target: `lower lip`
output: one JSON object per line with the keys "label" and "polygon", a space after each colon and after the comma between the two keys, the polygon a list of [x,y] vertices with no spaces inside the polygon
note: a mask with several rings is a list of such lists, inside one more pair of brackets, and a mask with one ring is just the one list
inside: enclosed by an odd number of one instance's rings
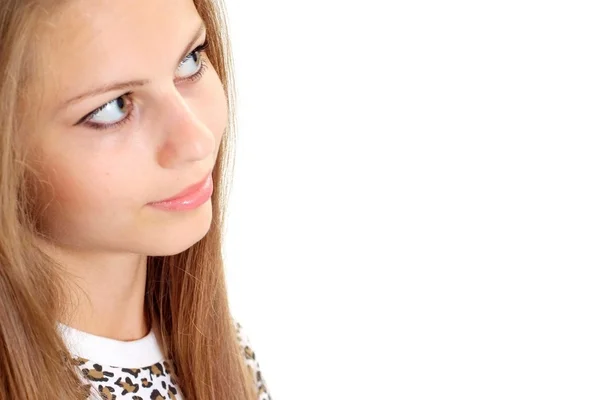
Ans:
{"label": "lower lip", "polygon": [[213,192],[213,185],[212,176],[210,175],[197,190],[184,196],[171,200],[153,203],[148,204],[151,206],[162,210],[173,211],[179,211],[192,210],[197,208],[209,200]]}

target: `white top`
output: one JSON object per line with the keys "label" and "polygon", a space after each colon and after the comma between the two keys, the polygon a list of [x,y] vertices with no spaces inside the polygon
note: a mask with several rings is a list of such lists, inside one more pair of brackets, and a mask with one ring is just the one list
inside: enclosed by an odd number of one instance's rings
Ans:
{"label": "white top", "polygon": [[123,367],[136,367],[152,365],[159,362],[164,361],[164,357],[154,333],[152,330],[144,337],[137,340],[129,341],[122,341],[95,335],[75,329],[59,322],[58,327],[62,332],[63,338],[72,355],[82,358],[92,360],[99,364]]}
{"label": "white top", "polygon": [[171,365],[169,361],[165,360],[153,330],[141,339],[130,341],[122,341],[90,334],[58,322],[57,328],[70,352],[75,363],[79,369],[81,380],[89,390],[88,399],[93,400],[117,399],[140,400],[151,400],[162,399],[183,400],[178,387],[170,373]]}
{"label": "white top", "polygon": [[[158,399],[183,400],[180,389],[170,373],[172,369],[170,360],[166,360],[161,350],[154,332],[150,331],[144,338],[131,341],[121,341],[84,332],[58,322],[57,328],[81,373],[82,380],[90,390],[89,399],[100,400],[108,399],[115,400],[154,400]],[[272,400],[248,337],[239,323],[235,321],[236,333],[245,362],[252,370],[254,379],[258,392],[258,400]]]}

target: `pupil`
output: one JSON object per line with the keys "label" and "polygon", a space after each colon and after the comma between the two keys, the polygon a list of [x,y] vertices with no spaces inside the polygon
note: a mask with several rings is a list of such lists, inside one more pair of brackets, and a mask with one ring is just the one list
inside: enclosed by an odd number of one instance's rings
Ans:
{"label": "pupil", "polygon": [[124,107],[125,106],[123,97],[119,97],[117,100],[117,105],[119,109],[123,109]]}

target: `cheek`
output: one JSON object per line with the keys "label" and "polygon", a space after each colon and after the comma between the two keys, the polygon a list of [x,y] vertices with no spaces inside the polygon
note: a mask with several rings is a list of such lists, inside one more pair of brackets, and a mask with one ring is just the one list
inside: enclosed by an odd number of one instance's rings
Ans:
{"label": "cheek", "polygon": [[72,158],[70,157],[48,158],[44,164],[45,175],[44,179],[46,183],[42,185],[42,193],[51,214],[60,213],[61,217],[67,217],[74,220],[79,219],[89,219],[95,216],[102,218],[108,213],[113,214],[119,209],[115,205],[131,203],[133,189],[132,184],[128,185],[126,177],[119,173],[115,166],[109,163],[88,157],[85,163],[81,157]]}
{"label": "cheek", "polygon": [[80,156],[47,159],[44,166],[47,172],[43,178],[47,183],[43,184],[41,192],[43,196],[39,218],[40,229],[59,243],[83,246],[107,242],[115,238],[128,237],[121,232],[135,225],[135,219],[143,205],[143,191],[140,187],[145,169],[123,169],[121,165],[112,165],[104,159],[88,157],[88,163],[80,163],[82,156],[87,155],[83,152]]}

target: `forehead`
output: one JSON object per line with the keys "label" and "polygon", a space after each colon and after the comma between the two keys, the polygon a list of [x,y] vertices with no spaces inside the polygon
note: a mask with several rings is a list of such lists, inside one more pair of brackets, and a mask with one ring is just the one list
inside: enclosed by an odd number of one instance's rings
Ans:
{"label": "forehead", "polygon": [[72,94],[77,94],[82,88],[115,80],[152,79],[152,74],[163,72],[162,68],[171,68],[201,21],[192,0],[74,0],[67,2],[57,11],[50,15],[42,26],[40,49],[46,83],[53,87],[47,92],[56,94],[59,98],[68,98]]}

